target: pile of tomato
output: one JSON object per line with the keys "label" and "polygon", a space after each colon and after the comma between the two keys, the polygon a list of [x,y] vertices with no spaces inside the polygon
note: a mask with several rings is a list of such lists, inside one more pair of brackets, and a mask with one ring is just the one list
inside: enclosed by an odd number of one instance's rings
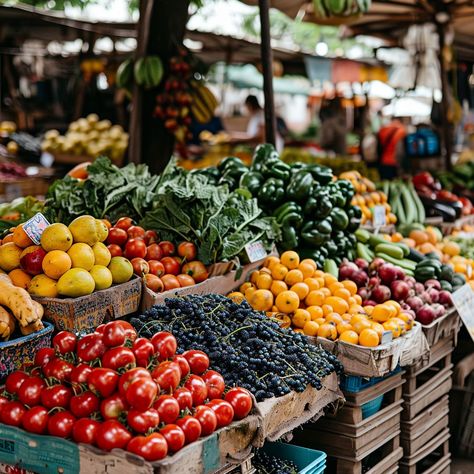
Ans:
{"label": "pile of tomato", "polygon": [[144,278],[146,286],[156,292],[170,290],[193,285],[208,279],[208,273],[204,264],[196,259],[197,255],[197,249],[194,243],[186,241],[176,246],[172,241],[160,241],[157,233],[152,230],[146,230],[138,225],[134,225],[132,219],[128,217],[121,217],[114,226],[110,228],[107,240],[108,248],[112,256],[124,256],[130,260],[134,269],[134,273]]}
{"label": "pile of tomato", "polygon": [[125,449],[150,461],[160,460],[166,456],[232,422],[246,417],[252,409],[252,398],[248,391],[239,387],[226,389],[224,378],[217,372],[209,369],[209,358],[203,351],[190,350],[178,355],[176,338],[169,332],[158,332],[149,339],[140,337],[128,322],[117,320],[98,327],[96,331],[79,339],[72,333],[63,330],[53,337],[53,347],[40,349],[35,356],[34,364],[7,376],[4,391],[0,397],[0,421],[5,424],[20,427],[31,433],[52,435],[96,446],[102,450]]}

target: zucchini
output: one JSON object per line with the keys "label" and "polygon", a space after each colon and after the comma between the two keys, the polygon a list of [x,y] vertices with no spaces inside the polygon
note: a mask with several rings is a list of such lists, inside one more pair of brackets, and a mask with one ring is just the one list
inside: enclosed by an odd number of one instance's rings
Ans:
{"label": "zucchini", "polygon": [[358,241],[364,243],[368,242],[370,238],[371,234],[367,230],[360,228],[355,231],[355,235]]}
{"label": "zucchini", "polygon": [[402,249],[404,257],[408,257],[410,253],[410,247],[407,245],[401,242],[393,242],[390,244],[398,247]]}
{"label": "zucchini", "polygon": [[432,279],[436,278],[436,268],[432,266],[426,266],[424,267],[417,267],[415,271],[415,278],[417,281],[424,282],[430,279]]}
{"label": "zucchini", "polygon": [[376,246],[380,244],[384,244],[389,243],[387,240],[375,234],[371,234],[369,239],[369,243],[371,247],[375,248]]}
{"label": "zucchini", "polygon": [[369,249],[367,246],[360,242],[359,241],[356,245],[356,249],[357,257],[365,260],[368,262],[372,261],[373,258]]}
{"label": "zucchini", "polygon": [[404,253],[402,249],[401,248],[390,243],[381,243],[383,244],[379,244],[375,247],[375,251],[377,254],[380,253],[388,255],[394,258],[399,260],[403,259],[404,255]]}
{"label": "zucchini", "polygon": [[405,259],[397,259],[392,257],[392,256],[382,253],[376,253],[376,256],[381,258],[387,262],[397,266],[405,270],[415,271],[416,267],[415,263]]}
{"label": "zucchini", "polygon": [[410,224],[416,221],[417,215],[416,217],[416,212],[413,201],[413,197],[409,189],[405,184],[400,184],[401,194],[401,200],[405,213],[405,222]]}
{"label": "zucchini", "polygon": [[408,254],[409,259],[417,263],[421,262],[425,259],[425,255],[415,249],[411,248],[409,250],[409,256]]}

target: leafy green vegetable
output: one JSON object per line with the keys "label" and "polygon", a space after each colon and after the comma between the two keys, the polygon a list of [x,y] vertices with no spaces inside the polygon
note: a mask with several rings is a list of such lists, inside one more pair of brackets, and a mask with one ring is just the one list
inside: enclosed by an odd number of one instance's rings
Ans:
{"label": "leafy green vegetable", "polygon": [[[22,223],[29,219],[39,212],[43,212],[44,203],[31,196],[15,198],[12,202],[0,204],[0,236],[10,228]],[[10,217],[7,219],[4,217]]]}

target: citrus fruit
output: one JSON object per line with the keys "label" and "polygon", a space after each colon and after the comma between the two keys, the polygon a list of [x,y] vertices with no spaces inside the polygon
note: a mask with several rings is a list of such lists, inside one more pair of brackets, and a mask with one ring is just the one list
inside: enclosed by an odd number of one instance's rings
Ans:
{"label": "citrus fruit", "polygon": [[272,308],[273,304],[273,295],[270,290],[264,289],[256,289],[252,294],[250,298],[249,302],[253,309],[257,311],[268,311]]}
{"label": "citrus fruit", "polygon": [[91,246],[100,241],[101,237],[103,237],[103,228],[106,227],[104,223],[99,221],[90,215],[86,215],[75,218],[70,224],[69,228],[75,243],[84,243]]}
{"label": "citrus fruit", "polygon": [[259,277],[260,273],[258,270],[254,270],[250,275],[250,277],[249,282],[255,285],[256,285],[257,278]]}
{"label": "citrus fruit", "polygon": [[358,289],[356,284],[352,281],[350,280],[346,280],[342,281],[343,286],[348,290],[352,296],[356,295]]}
{"label": "citrus fruit", "polygon": [[341,341],[348,343],[354,344],[358,344],[359,340],[359,335],[353,330],[347,330],[340,334],[339,339]]}
{"label": "citrus fruit", "polygon": [[311,305],[313,306],[308,306],[306,309],[310,314],[313,321],[319,318],[323,317],[323,311],[321,307],[319,306]]}
{"label": "citrus fruit", "polygon": [[322,337],[331,340],[335,340],[337,337],[337,331],[336,326],[332,323],[325,323],[319,326],[318,333],[317,332],[318,337]]}
{"label": "citrus fruit", "polygon": [[268,268],[272,270],[275,265],[280,263],[280,259],[278,257],[274,256],[268,256],[265,260],[263,266]]}
{"label": "citrus fruit", "polygon": [[249,282],[245,282],[239,287],[239,291],[243,293],[245,293],[246,290],[250,288],[254,288],[255,290],[255,285],[253,283]]}
{"label": "citrus fruit", "polygon": [[343,320],[343,321],[338,324],[336,324],[336,328],[339,335],[340,335],[346,331],[351,330],[353,330],[352,325],[348,322]]}
{"label": "citrus fruit", "polygon": [[316,337],[319,329],[319,324],[314,321],[309,321],[304,325],[303,330],[304,334],[308,336]]}
{"label": "citrus fruit", "polygon": [[307,262],[301,262],[298,267],[299,270],[303,273],[303,277],[305,278],[309,278],[313,276],[315,269],[311,263]]}
{"label": "citrus fruit", "polygon": [[312,290],[314,291],[310,291],[305,300],[306,304],[309,306],[315,305],[316,306],[321,306],[324,302],[326,297],[324,293],[320,290]]}
{"label": "citrus fruit", "polygon": [[22,225],[18,225],[13,232],[12,240],[18,247],[25,248],[34,244],[33,242],[28,236],[24,230]]}
{"label": "citrus fruit", "polygon": [[348,312],[349,308],[348,302],[343,299],[343,298],[336,296],[330,296],[325,299],[324,304],[327,304],[332,306],[335,312],[339,313],[337,314],[342,314]]}
{"label": "citrus fruit", "polygon": [[306,258],[301,261],[300,264],[308,264],[312,266],[314,271],[315,273],[317,269],[317,266],[316,262],[312,259],[310,258]]}
{"label": "citrus fruit", "polygon": [[334,310],[332,306],[328,304],[323,304],[322,307],[323,313],[325,317],[329,314],[333,312],[334,312]]}
{"label": "citrus fruit", "polygon": [[39,297],[48,297],[53,298],[58,296],[58,290],[56,281],[43,274],[41,274],[33,277],[28,287],[28,291],[31,295]]}
{"label": "citrus fruit", "polygon": [[284,280],[289,286],[291,286],[304,280],[303,273],[299,270],[297,269],[293,269],[288,272],[285,277]]}
{"label": "citrus fruit", "polygon": [[272,277],[276,280],[284,280],[288,272],[288,268],[285,266],[279,263],[276,264],[271,267],[271,273]]}
{"label": "citrus fruit", "polygon": [[298,309],[300,301],[298,295],[292,291],[288,290],[282,292],[278,294],[276,298],[275,303],[279,310],[284,313],[293,313]]}
{"label": "citrus fruit", "polygon": [[8,275],[12,282],[14,286],[16,286],[22,288],[26,290],[27,289],[32,278],[30,275],[23,270],[18,268],[9,272]]}
{"label": "citrus fruit", "polygon": [[70,231],[67,226],[61,223],[55,223],[48,226],[43,232],[41,236],[41,245],[46,252],[53,250],[60,250],[67,251],[72,246],[73,242],[73,237]]}
{"label": "citrus fruit", "polygon": [[290,290],[293,291],[297,294],[300,299],[300,301],[304,300],[309,293],[309,289],[308,285],[303,282],[299,282],[291,286]]}
{"label": "citrus fruit", "polygon": [[90,274],[94,280],[95,284],[95,291],[106,289],[111,287],[113,281],[112,274],[109,269],[105,266],[101,265],[94,265],[90,271]]}
{"label": "citrus fruit", "polygon": [[9,242],[0,246],[0,268],[8,272],[20,266],[20,257],[22,253],[22,249],[12,242]]}
{"label": "citrus fruit", "polygon": [[311,278],[307,278],[303,281],[308,287],[310,292],[316,290],[317,290],[320,288],[319,283],[317,279],[313,277],[309,277]]}
{"label": "citrus fruit", "polygon": [[286,266],[289,270],[297,269],[300,263],[300,258],[298,254],[294,251],[286,251],[280,256],[280,260],[282,264]]}
{"label": "citrus fruit", "polygon": [[72,268],[61,276],[57,283],[57,290],[60,295],[70,297],[78,297],[91,294],[95,288],[95,281],[87,270],[80,268]]}
{"label": "citrus fruit", "polygon": [[95,261],[94,253],[92,249],[88,244],[84,243],[74,243],[67,253],[71,259],[72,263],[72,268],[81,268],[90,271],[94,265]]}
{"label": "citrus fruit", "polygon": [[99,265],[108,266],[110,262],[111,258],[111,256],[110,252],[106,246],[101,242],[98,242],[92,246],[92,249],[94,253],[95,261],[95,265]]}
{"label": "citrus fruit", "polygon": [[112,274],[114,284],[118,284],[123,283],[129,281],[133,274],[133,267],[131,263],[126,258],[122,257],[113,257],[108,267]]}
{"label": "citrus fruit", "polygon": [[276,296],[283,291],[289,290],[288,289],[288,287],[284,281],[277,280],[273,280],[272,285],[271,283],[270,291],[274,294],[272,295]]}
{"label": "citrus fruit", "polygon": [[243,293],[236,291],[230,293],[226,296],[234,302],[238,304],[242,303],[245,299],[245,297]]}
{"label": "citrus fruit", "polygon": [[343,322],[342,316],[339,314],[335,312],[331,312],[325,316],[326,321],[334,323],[336,326],[341,323]]}
{"label": "citrus fruit", "polygon": [[262,289],[270,289],[271,286],[273,281],[272,276],[266,273],[260,273],[260,274],[257,279],[256,284],[257,288]]}
{"label": "citrus fruit", "polygon": [[306,323],[311,321],[311,316],[309,312],[307,310],[303,309],[297,309],[294,313],[292,320],[293,325],[299,328],[304,328],[304,327]]}
{"label": "citrus fruit", "polygon": [[45,274],[49,277],[53,279],[58,279],[67,271],[72,267],[72,261],[70,256],[66,252],[59,250],[52,250],[46,254],[42,262],[42,269]]}
{"label": "citrus fruit", "polygon": [[385,330],[387,331],[391,331],[393,335],[393,338],[398,338],[401,334],[401,328],[397,321],[393,319],[389,319],[382,324]]}
{"label": "citrus fruit", "polygon": [[367,328],[362,330],[359,334],[359,344],[365,347],[375,347],[379,345],[380,341],[378,333],[373,329],[369,328]]}
{"label": "citrus fruit", "polygon": [[366,329],[371,329],[371,322],[368,320],[361,320],[354,322],[353,323],[351,319],[351,325],[353,326],[355,333],[356,331],[359,335],[362,331]]}
{"label": "citrus fruit", "polygon": [[374,307],[371,314],[372,319],[377,322],[381,322],[382,323],[386,321],[392,316],[393,312],[393,306],[390,305],[380,304]]}
{"label": "citrus fruit", "polygon": [[107,239],[108,235],[109,229],[106,222],[105,222],[101,219],[96,219],[96,225],[99,242],[103,242]]}
{"label": "citrus fruit", "polygon": [[379,336],[380,342],[382,339],[383,333],[384,331],[384,327],[380,323],[372,321],[371,324],[371,329],[375,330]]}

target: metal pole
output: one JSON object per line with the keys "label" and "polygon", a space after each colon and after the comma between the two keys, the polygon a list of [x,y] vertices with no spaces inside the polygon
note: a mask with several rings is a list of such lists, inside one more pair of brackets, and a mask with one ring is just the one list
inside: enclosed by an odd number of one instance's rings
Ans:
{"label": "metal pole", "polygon": [[276,129],[276,120],[274,103],[273,84],[273,73],[272,69],[273,59],[271,44],[269,10],[269,0],[259,0],[260,19],[261,31],[261,58],[263,70],[263,86],[265,103],[264,104],[265,128],[265,138],[267,142],[275,145]]}

